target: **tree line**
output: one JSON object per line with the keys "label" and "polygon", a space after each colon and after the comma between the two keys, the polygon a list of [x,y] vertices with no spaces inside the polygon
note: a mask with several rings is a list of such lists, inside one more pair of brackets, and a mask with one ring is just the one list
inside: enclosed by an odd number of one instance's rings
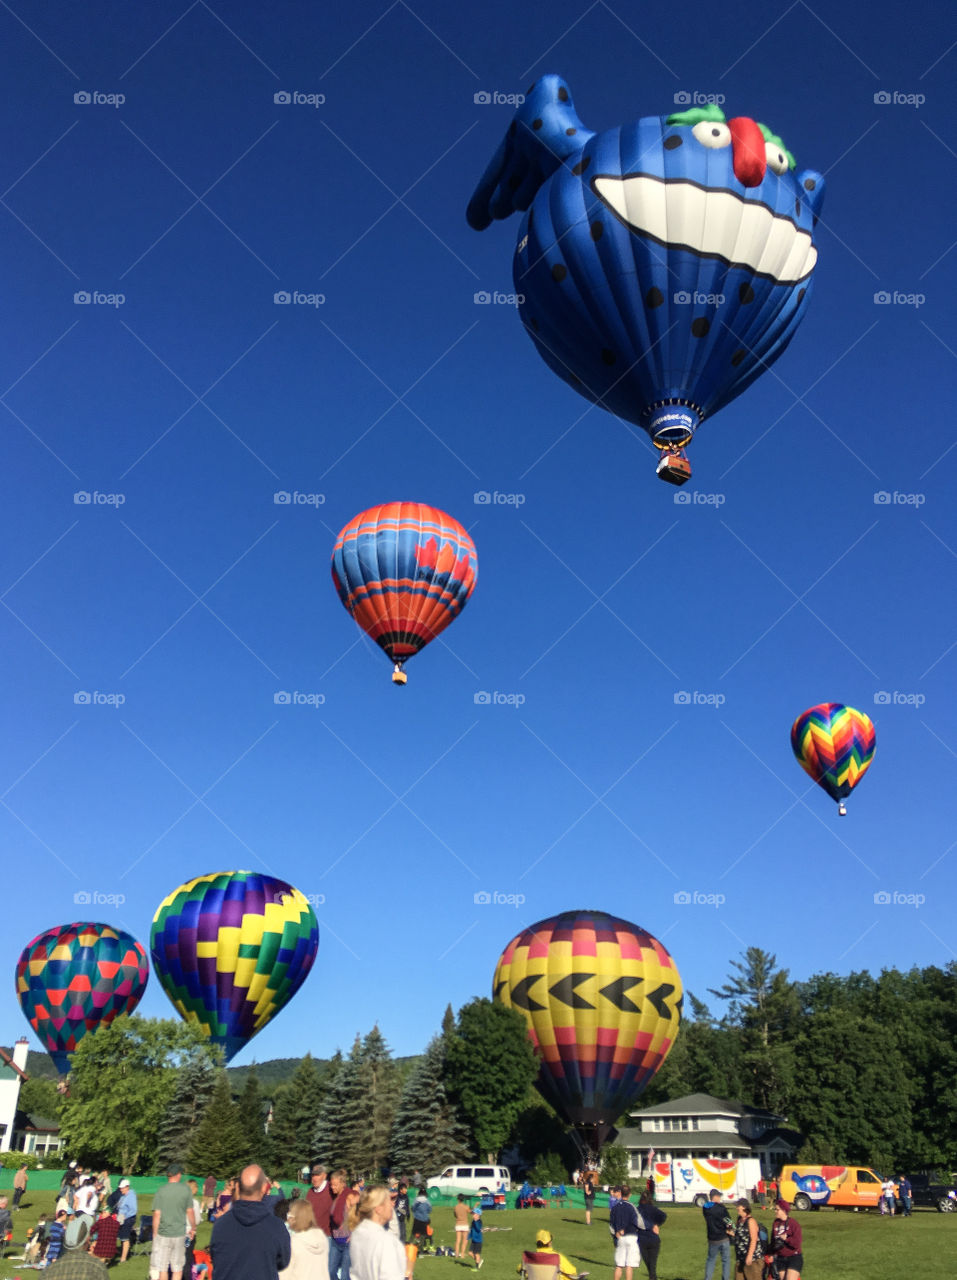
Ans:
{"label": "tree line", "polygon": [[[246,1070],[241,1093],[234,1098],[220,1053],[190,1024],[125,1016],[81,1041],[73,1060],[69,1098],[45,1098],[51,1081],[28,1082],[20,1105],[50,1116],[56,1105],[70,1157],[132,1173],[159,1172],[175,1159],[199,1174],[226,1177],[251,1160],[286,1178],[316,1159],[373,1177],[386,1168],[429,1176],[455,1160],[494,1160],[505,1150],[540,1182],[560,1181],[580,1159],[567,1127],[531,1087],[538,1067],[520,1014],[488,999],[474,999],[446,1018],[420,1059],[395,1061],[378,1027],[356,1038],[349,1052],[322,1064],[306,1054],[287,1083],[263,1085],[253,1067]],[[764,1108],[804,1135],[799,1161],[828,1163],[864,1162],[885,1170],[957,1166],[957,965],[880,973],[820,974],[796,983],[769,952],[749,947],[722,986],[707,992],[720,1011],[688,992],[676,1046],[636,1107],[701,1092]]]}

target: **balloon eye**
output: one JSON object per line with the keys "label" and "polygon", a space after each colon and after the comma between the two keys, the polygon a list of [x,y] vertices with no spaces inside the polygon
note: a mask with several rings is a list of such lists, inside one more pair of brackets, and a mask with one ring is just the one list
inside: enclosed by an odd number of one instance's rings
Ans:
{"label": "balloon eye", "polygon": [[788,171],[789,166],[787,158],[781,148],[770,143],[766,143],[766,160],[768,168],[777,175],[782,175]]}
{"label": "balloon eye", "polygon": [[700,122],[693,126],[692,132],[695,139],[707,148],[715,149],[727,147],[731,142],[731,135],[730,130],[726,124],[718,122]]}

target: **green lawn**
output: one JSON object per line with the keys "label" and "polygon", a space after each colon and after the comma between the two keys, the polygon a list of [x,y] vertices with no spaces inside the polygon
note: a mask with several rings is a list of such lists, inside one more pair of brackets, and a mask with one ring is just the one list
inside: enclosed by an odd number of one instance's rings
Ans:
{"label": "green lawn", "polygon": [[[826,1210],[798,1215],[803,1229],[806,1280],[951,1280],[957,1273],[957,1215],[918,1210],[910,1219],[882,1218],[879,1214]],[[581,1209],[486,1211],[482,1280],[513,1280],[523,1248],[533,1248],[537,1230],[544,1226],[551,1230],[556,1246],[594,1280],[613,1280],[613,1250],[607,1223],[607,1208],[594,1213],[592,1227],[586,1227]],[[669,1216],[663,1228],[659,1268],[660,1280],[702,1280],[707,1245],[700,1210],[662,1205]],[[452,1258],[423,1256],[416,1265],[415,1280],[450,1280],[475,1266]],[[20,1243],[43,1209],[53,1210],[54,1192],[28,1193],[25,1207],[14,1216],[14,1241]],[[111,1268],[116,1280],[147,1280],[148,1246],[144,1246],[122,1267]],[[433,1211],[434,1243],[448,1245],[454,1244],[452,1209],[439,1207]],[[13,1280],[18,1275],[17,1264],[7,1259],[2,1265],[0,1280]],[[201,1247],[208,1242],[211,1226],[205,1222],[198,1233]],[[152,1197],[141,1196],[138,1212],[149,1213]],[[758,1219],[770,1227],[771,1213],[758,1210]],[[634,1280],[645,1280],[647,1273],[643,1266]]]}

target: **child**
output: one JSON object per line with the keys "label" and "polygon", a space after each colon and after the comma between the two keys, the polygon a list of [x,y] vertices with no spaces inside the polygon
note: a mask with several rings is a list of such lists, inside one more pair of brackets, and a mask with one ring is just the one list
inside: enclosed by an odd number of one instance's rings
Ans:
{"label": "child", "polygon": [[476,1205],[472,1211],[472,1220],[469,1235],[470,1252],[476,1264],[476,1269],[480,1269],[483,1261],[482,1256],[483,1233],[482,1214],[481,1208]]}

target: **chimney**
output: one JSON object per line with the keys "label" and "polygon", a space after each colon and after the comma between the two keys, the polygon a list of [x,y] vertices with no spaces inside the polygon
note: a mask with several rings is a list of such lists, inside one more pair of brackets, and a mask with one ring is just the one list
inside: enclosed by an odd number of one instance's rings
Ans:
{"label": "chimney", "polygon": [[26,1037],[22,1037],[16,1041],[13,1049],[12,1058],[14,1065],[26,1074],[26,1065],[29,1048],[29,1043]]}

